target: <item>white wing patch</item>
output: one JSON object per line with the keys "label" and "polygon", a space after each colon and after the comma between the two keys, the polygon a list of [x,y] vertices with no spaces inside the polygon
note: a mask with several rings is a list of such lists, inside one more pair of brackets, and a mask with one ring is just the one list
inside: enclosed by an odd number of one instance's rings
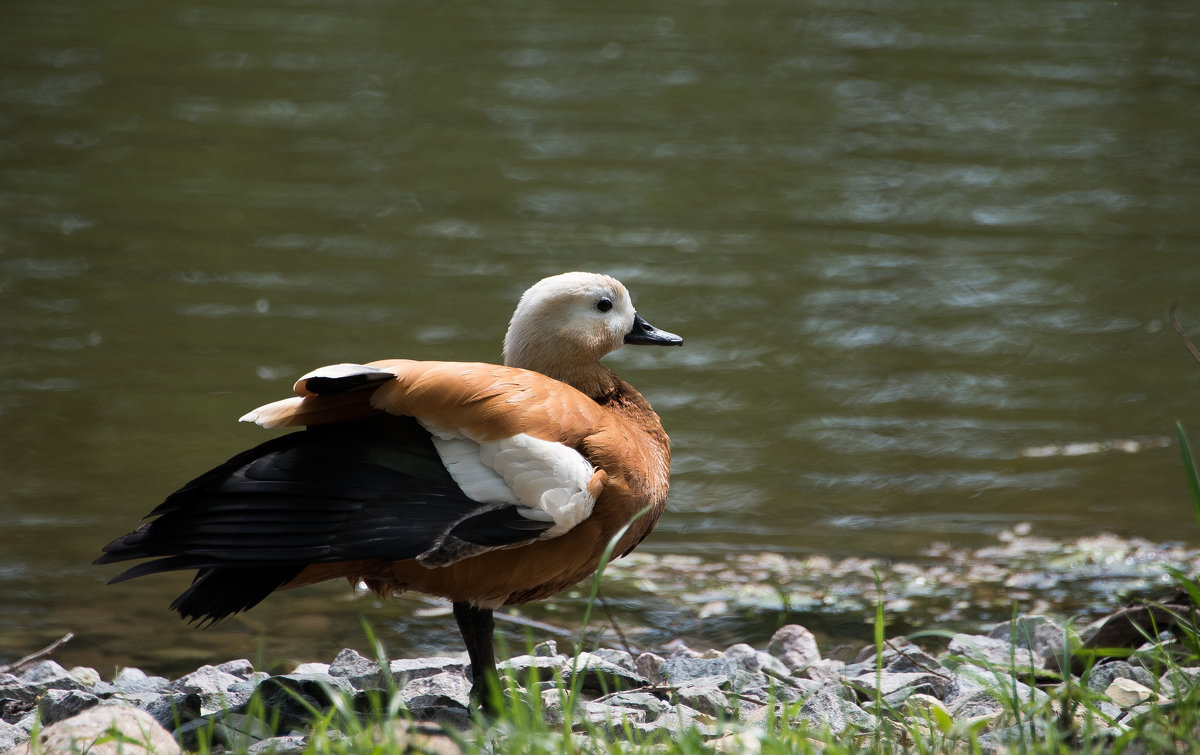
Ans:
{"label": "white wing patch", "polygon": [[531,519],[554,522],[553,526],[540,535],[540,539],[556,537],[568,531],[591,514],[595,499],[588,492],[588,485],[594,473],[593,467],[575,450],[556,442],[542,440],[523,433],[506,439],[479,443],[455,431],[449,431],[421,422],[432,434],[435,447],[451,476],[467,495],[478,501],[521,505],[520,514]]}

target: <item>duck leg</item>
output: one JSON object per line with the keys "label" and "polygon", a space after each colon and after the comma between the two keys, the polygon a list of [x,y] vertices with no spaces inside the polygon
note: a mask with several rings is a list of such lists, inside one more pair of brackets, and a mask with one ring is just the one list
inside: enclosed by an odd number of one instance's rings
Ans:
{"label": "duck leg", "polygon": [[466,602],[453,602],[453,612],[470,658],[472,679],[471,699],[478,705],[481,712],[488,713],[496,713],[493,691],[499,689],[493,641],[494,622],[492,610],[475,607]]}

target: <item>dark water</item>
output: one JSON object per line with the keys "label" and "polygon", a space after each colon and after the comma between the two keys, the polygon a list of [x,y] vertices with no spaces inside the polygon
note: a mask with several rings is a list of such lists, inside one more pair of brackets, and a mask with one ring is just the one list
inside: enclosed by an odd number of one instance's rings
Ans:
{"label": "dark water", "polygon": [[[1177,295],[1184,324],[1200,337],[1200,25],[1194,2],[845,2],[431,3],[12,1],[0,4],[0,521],[0,662],[74,630],[67,661],[173,670],[234,657],[323,659],[345,644],[363,644],[357,614],[366,614],[395,653],[458,649],[450,618],[406,600],[376,608],[335,585],[275,597],[240,621],[200,633],[184,627],[164,606],[188,581],[181,575],[106,588],[114,570],[89,566],[102,543],[126,530],[177,485],[266,435],[234,420],[250,407],[286,395],[294,377],[320,364],[388,357],[493,360],[516,296],[536,278],[573,268],[618,275],[650,322],[687,336],[685,350],[625,350],[610,361],[659,408],[677,449],[670,510],[645,548],[657,553],[915,556],[938,539],[969,548],[1022,520],[1049,538],[1103,532],[1197,543],[1177,448],[1170,445],[1176,418],[1200,433],[1199,371],[1165,318]],[[654,598],[626,595],[620,605],[634,623]],[[567,626],[579,616],[570,599],[557,610]]]}

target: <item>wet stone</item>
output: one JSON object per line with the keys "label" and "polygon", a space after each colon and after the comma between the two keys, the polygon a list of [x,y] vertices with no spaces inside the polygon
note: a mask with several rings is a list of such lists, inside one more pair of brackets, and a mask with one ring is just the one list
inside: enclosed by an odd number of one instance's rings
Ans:
{"label": "wet stone", "polygon": [[1088,673],[1086,679],[1087,688],[1092,691],[1102,693],[1111,686],[1116,679],[1122,678],[1134,681],[1146,687],[1153,689],[1156,685],[1155,677],[1146,669],[1121,660],[1116,660],[1094,666]]}
{"label": "wet stone", "polygon": [[823,684],[837,681],[845,675],[846,665],[844,661],[829,659],[823,659],[793,671],[793,676],[798,675],[801,680],[811,680]]}
{"label": "wet stone", "polygon": [[774,633],[768,645],[767,652],[778,658],[791,670],[801,669],[820,660],[821,656],[814,635],[802,625],[784,625]]}
{"label": "wet stone", "polygon": [[555,657],[559,655],[557,642],[553,640],[548,640],[539,643],[532,648],[531,654],[535,656],[546,657]]}
{"label": "wet stone", "polygon": [[543,656],[524,655],[515,657],[497,664],[497,670],[501,676],[510,675],[520,684],[525,685],[531,681],[535,682],[550,681],[561,677],[567,669],[568,663],[566,656],[547,657]]}
{"label": "wet stone", "polygon": [[593,694],[605,694],[622,690],[634,689],[648,685],[649,680],[626,667],[609,662],[600,657],[590,653],[581,653],[577,662],[565,661],[566,670],[563,676],[565,682],[571,685],[576,675],[582,676],[579,687],[583,692]]}
{"label": "wet stone", "polygon": [[826,685],[815,692],[806,699],[799,712],[799,718],[817,731],[827,729],[832,732],[840,732],[850,727],[860,727],[868,725],[873,717],[855,703],[843,699],[841,692],[837,688],[841,685]]}
{"label": "wet stone", "polygon": [[199,694],[178,692],[158,695],[137,706],[146,711],[158,723],[168,729],[175,729],[200,716],[202,704]]}
{"label": "wet stone", "polygon": [[400,690],[400,696],[406,708],[419,718],[423,719],[431,717],[435,709],[447,708],[464,710],[468,708],[471,684],[463,674],[452,672],[444,672],[412,680]]}
{"label": "wet stone", "polygon": [[215,670],[243,679],[249,679],[254,672],[253,664],[248,659],[236,659],[215,666]]}
{"label": "wet stone", "polygon": [[637,672],[634,656],[627,651],[615,649],[604,648],[600,648],[592,652],[592,655],[602,660],[632,672]]}
{"label": "wet stone", "polygon": [[28,738],[29,733],[25,728],[12,723],[0,721],[0,753],[6,753]]}
{"label": "wet stone", "polygon": [[1163,691],[1163,693],[1172,697],[1178,697],[1184,695],[1194,687],[1200,684],[1200,668],[1190,667],[1182,667],[1168,670],[1159,677],[1158,687],[1150,686]]}
{"label": "wet stone", "polygon": [[34,664],[21,673],[19,678],[26,684],[43,689],[70,690],[85,690],[86,686],[71,676],[67,670],[59,664],[51,660],[44,660]]}
{"label": "wet stone", "polygon": [[629,691],[615,693],[604,698],[605,704],[626,708],[640,709],[644,712],[646,721],[654,721],[670,709],[670,705],[658,696],[648,692]]}
{"label": "wet stone", "polygon": [[1065,654],[1066,630],[1046,616],[1019,616],[1016,622],[1008,621],[1000,623],[989,633],[989,637],[1011,641],[1018,647],[1030,649],[1044,665],[1058,668]]}
{"label": "wet stone", "polygon": [[0,676],[0,720],[10,723],[15,723],[31,709],[43,688],[24,681],[12,675],[6,674]]}
{"label": "wet stone", "polygon": [[89,667],[78,666],[70,669],[67,673],[85,688],[90,690],[101,681],[100,673],[94,669]]}
{"label": "wet stone", "polygon": [[857,677],[850,681],[865,699],[872,700],[877,693],[884,698],[885,702],[893,706],[901,703],[911,694],[922,694],[941,699],[949,686],[949,678],[923,671],[917,672],[884,672],[878,680],[875,674],[870,674]]}
{"label": "wet stone", "polygon": [[1042,659],[1034,655],[1029,649],[1016,647],[1006,639],[999,639],[976,635],[956,634],[950,642],[947,650],[952,654],[975,660],[997,668],[1035,669],[1043,667]]}
{"label": "wet stone", "polygon": [[403,687],[413,680],[445,673],[465,675],[466,667],[463,661],[455,658],[438,656],[429,658],[394,660],[389,662],[388,670],[392,677],[393,684],[398,687]]}
{"label": "wet stone", "polygon": [[78,690],[70,690],[53,689],[45,691],[39,698],[37,705],[41,724],[48,725],[70,718],[85,710],[98,704],[101,700],[96,695]]}
{"label": "wet stone", "polygon": [[206,665],[194,672],[176,680],[172,686],[176,691],[196,693],[201,695],[215,696],[225,692],[229,687],[243,680],[241,677],[235,676],[210,665]]}
{"label": "wet stone", "polygon": [[988,672],[972,666],[965,666],[950,673],[950,679],[944,694],[941,698],[948,705],[956,703],[979,692],[983,692],[995,685],[995,678]]}
{"label": "wet stone", "polygon": [[[118,672],[109,685],[116,690],[120,696],[127,696],[136,700],[150,700],[153,696],[166,693],[172,684],[168,679],[158,676],[150,676],[139,669],[133,668],[125,668]],[[106,683],[101,683],[100,687],[107,691]]]}
{"label": "wet stone", "polygon": [[368,659],[349,647],[341,650],[327,670],[328,674],[335,677],[345,677],[356,689],[374,689],[380,687],[380,663],[376,660]]}
{"label": "wet stone", "polygon": [[656,654],[648,652],[644,652],[636,657],[635,662],[635,669],[639,674],[655,684],[663,682],[662,668],[666,659]]}
{"label": "wet stone", "polygon": [[666,682],[674,684],[706,677],[717,677],[723,679],[727,679],[733,676],[738,667],[735,661],[725,658],[707,659],[701,658],[680,657],[667,659],[660,667],[659,672]]}
{"label": "wet stone", "polygon": [[673,701],[679,702],[703,714],[714,717],[725,717],[729,702],[726,693],[719,687],[719,680],[715,677],[704,677],[696,681],[682,684],[674,690]]}
{"label": "wet stone", "polygon": [[299,755],[307,749],[308,737],[301,735],[287,735],[268,738],[251,745],[247,750],[247,755]]}

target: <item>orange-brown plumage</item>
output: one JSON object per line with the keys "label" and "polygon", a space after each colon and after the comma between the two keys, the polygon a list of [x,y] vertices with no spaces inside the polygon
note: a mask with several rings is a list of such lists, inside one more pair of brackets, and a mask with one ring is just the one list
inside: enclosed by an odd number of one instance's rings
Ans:
{"label": "orange-brown plumage", "polygon": [[528,370],[482,363],[381,360],[365,365],[395,373],[395,378],[364,390],[327,396],[310,393],[301,380],[297,385],[298,398],[289,405],[277,407],[266,422],[273,426],[311,425],[362,417],[374,412],[415,417],[441,427],[461,429],[484,441],[524,433],[576,449],[603,474],[596,477],[597,499],[591,517],[560,537],[478,555],[441,568],[429,569],[413,559],[398,562],[358,561],[309,565],[287,587],[297,587],[341,577],[365,581],[377,594],[386,595],[412,590],[491,607],[546,598],[594,572],[610,539],[628,524],[629,528],[613,551],[620,556],[628,552],[653,529],[666,503],[671,448],[657,414],[634,387],[612,374],[614,390],[594,399],[560,382]]}
{"label": "orange-brown plumage", "polygon": [[540,281],[522,296],[505,339],[505,365],[396,359],[322,367],[298,380],[295,397],[264,405],[242,418],[269,427],[309,428],[267,441],[188,483],[152,512],[155,520],[109,544],[98,563],[155,557],[124,572],[118,580],[171,569],[197,569],[196,582],[171,605],[187,618],[214,621],[254,605],[272,591],[339,578],[362,581],[382,596],[413,590],[449,598],[472,660],[477,691],[494,672],[491,639],[491,609],[547,597],[593,573],[612,539],[616,556],[627,554],[653,529],[667,501],[671,447],[657,415],[641,394],[598,361],[624,343],[679,344],[683,339],[656,329],[637,316],[623,286],[608,276],[571,272]]}

